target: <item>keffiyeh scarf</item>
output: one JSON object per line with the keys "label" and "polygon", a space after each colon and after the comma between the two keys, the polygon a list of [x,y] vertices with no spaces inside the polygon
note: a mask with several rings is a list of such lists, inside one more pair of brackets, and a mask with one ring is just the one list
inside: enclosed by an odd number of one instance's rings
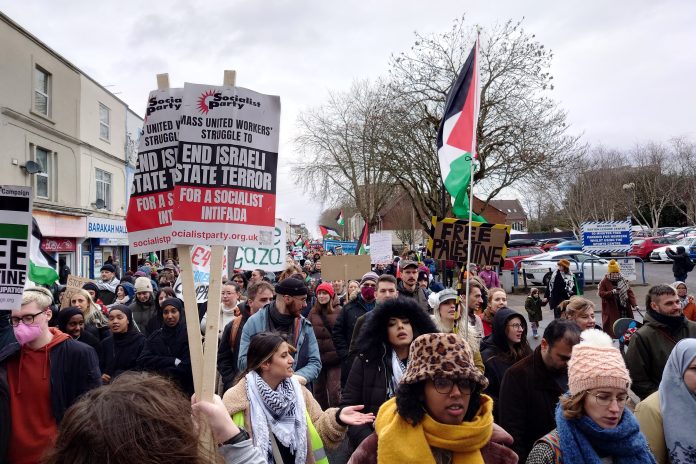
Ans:
{"label": "keffiyeh scarf", "polygon": [[397,356],[395,351],[391,350],[391,366],[392,374],[387,394],[389,398],[395,395],[398,385],[402,377],[405,372],[407,367],[406,363],[402,362]]}
{"label": "keffiyeh scarf", "polygon": [[253,430],[254,446],[264,452],[269,463],[274,463],[270,435],[271,431],[279,443],[288,448],[295,455],[295,464],[305,464],[307,452],[307,428],[304,399],[299,383],[293,379],[285,379],[278,386],[276,390],[272,390],[268,384],[255,372],[251,372],[246,376],[247,384],[247,394],[250,404],[250,414]]}

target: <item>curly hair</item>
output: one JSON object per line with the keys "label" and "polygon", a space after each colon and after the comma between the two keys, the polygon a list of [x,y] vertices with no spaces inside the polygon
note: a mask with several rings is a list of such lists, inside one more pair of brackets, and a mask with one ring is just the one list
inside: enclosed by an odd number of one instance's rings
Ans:
{"label": "curly hair", "polygon": [[[399,384],[396,394],[396,400],[397,412],[405,421],[414,426],[418,425],[424,418],[426,413],[425,396],[424,390],[426,381],[422,381],[411,384]],[[470,421],[474,418],[480,407],[481,401],[481,390],[478,384],[472,383],[472,387],[467,411],[464,417],[463,421]]]}

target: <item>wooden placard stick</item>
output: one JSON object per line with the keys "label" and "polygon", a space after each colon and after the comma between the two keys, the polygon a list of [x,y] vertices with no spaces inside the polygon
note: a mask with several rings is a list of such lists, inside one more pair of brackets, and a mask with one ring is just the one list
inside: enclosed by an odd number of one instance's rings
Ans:
{"label": "wooden placard stick", "polygon": [[[184,300],[185,316],[186,321],[194,387],[196,396],[200,398],[203,361],[203,354],[202,339],[199,327],[200,326],[197,303],[191,258],[191,248],[187,245],[178,245],[177,251],[180,262],[180,277],[182,281],[182,288]],[[170,87],[168,73],[157,74],[157,85],[159,90],[165,90]]]}
{"label": "wooden placard stick", "polygon": [[[220,305],[221,297],[223,260],[225,249],[224,245],[212,245],[211,250],[208,301],[208,307],[206,321],[206,335],[204,343],[201,400],[212,402],[215,391],[217,366],[217,359],[218,337],[220,317]],[[223,86],[234,87],[236,82],[236,72],[232,70],[224,70]],[[227,265],[234,265],[234,262]]]}

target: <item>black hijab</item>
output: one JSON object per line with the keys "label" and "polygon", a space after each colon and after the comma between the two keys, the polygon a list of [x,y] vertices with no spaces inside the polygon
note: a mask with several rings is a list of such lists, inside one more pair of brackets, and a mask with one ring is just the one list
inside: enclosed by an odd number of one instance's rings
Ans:
{"label": "black hijab", "polygon": [[103,341],[103,364],[102,368],[103,372],[113,377],[122,371],[135,368],[137,359],[143,347],[145,339],[144,335],[136,328],[133,319],[132,312],[127,305],[115,305],[108,310],[110,315],[112,311],[118,310],[125,314],[128,320],[128,330],[124,333],[111,333],[111,336]]}
{"label": "black hijab", "polygon": [[160,306],[163,311],[168,306],[173,306],[179,311],[179,319],[176,326],[170,327],[162,321],[162,331],[163,337],[167,339],[176,338],[183,332],[187,338],[184,308],[183,301],[177,298],[166,298]]}
{"label": "black hijab", "polygon": [[79,308],[73,307],[70,307],[63,309],[58,313],[57,324],[59,330],[67,334],[67,325],[72,317],[76,315],[84,315]]}

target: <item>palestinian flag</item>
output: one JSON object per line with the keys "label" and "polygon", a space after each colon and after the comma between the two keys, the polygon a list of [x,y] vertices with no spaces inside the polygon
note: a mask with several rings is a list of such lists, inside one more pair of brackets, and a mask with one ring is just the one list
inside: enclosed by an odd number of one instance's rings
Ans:
{"label": "palestinian flag", "polygon": [[52,256],[45,252],[40,247],[42,236],[37,221],[32,217],[33,222],[32,229],[32,235],[30,249],[30,263],[28,277],[30,281],[40,285],[49,285],[54,283],[59,277],[56,268],[57,261]]}
{"label": "palestinian flag", "polygon": [[344,220],[343,211],[341,210],[335,219],[338,225],[343,226],[345,222]]}
{"label": "palestinian flag", "polygon": [[[445,108],[445,112],[439,128],[437,140],[439,162],[444,186],[454,200],[453,205],[453,210],[455,217],[468,220],[470,212],[468,188],[473,187],[471,184],[473,161],[477,156],[476,148],[477,144],[476,131],[478,121],[480,92],[478,53],[478,39],[461,70],[455,83],[449,93]],[[486,222],[484,218],[474,213],[471,218],[475,221]]]}
{"label": "palestinian flag", "polygon": [[368,243],[369,233],[369,228],[367,222],[366,222],[362,231],[361,235],[360,235],[358,244],[356,248],[356,255],[363,255],[368,254],[366,247]]}
{"label": "palestinian flag", "polygon": [[300,234],[294,244],[294,246],[303,246],[304,242],[301,235]]}
{"label": "palestinian flag", "polygon": [[326,226],[320,225],[319,226],[322,237],[324,237],[328,235],[336,236],[340,236],[336,230]]}

